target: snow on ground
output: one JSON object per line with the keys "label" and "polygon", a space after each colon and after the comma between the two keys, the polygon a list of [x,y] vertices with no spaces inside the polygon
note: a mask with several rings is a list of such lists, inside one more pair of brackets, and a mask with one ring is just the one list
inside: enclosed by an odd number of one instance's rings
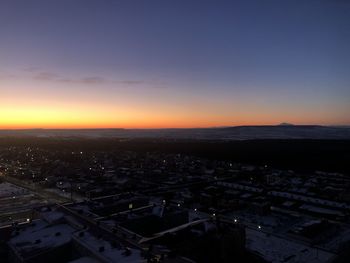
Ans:
{"label": "snow on ground", "polygon": [[5,182],[1,183],[0,184],[0,198],[13,197],[13,196],[24,195],[28,193],[28,191],[22,188],[12,184]]}
{"label": "snow on ground", "polygon": [[51,224],[58,221],[64,217],[64,214],[61,212],[55,211],[52,211],[48,212],[43,212],[41,215],[43,219],[49,223],[51,223]]}
{"label": "snow on ground", "polygon": [[247,228],[246,230],[247,240],[247,248],[258,253],[266,260],[273,263],[282,262],[294,263],[298,262],[317,263],[330,262],[334,255],[334,254],[315,248],[310,247],[305,245],[271,235],[258,230],[255,230]]}

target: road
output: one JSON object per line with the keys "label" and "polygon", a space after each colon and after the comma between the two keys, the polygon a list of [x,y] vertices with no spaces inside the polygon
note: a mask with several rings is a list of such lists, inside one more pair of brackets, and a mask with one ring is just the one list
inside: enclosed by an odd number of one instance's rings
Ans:
{"label": "road", "polygon": [[55,193],[48,191],[37,185],[35,185],[29,184],[18,179],[5,175],[1,177],[4,181],[26,189],[33,194],[51,203],[63,203],[69,201],[70,201],[70,199],[59,195]]}

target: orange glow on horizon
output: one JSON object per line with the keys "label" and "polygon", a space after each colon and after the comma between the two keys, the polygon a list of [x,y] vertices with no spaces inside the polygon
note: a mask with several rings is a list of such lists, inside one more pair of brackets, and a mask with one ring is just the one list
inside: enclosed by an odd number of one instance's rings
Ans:
{"label": "orange glow on horizon", "polygon": [[182,96],[175,101],[173,94],[168,95],[163,91],[154,91],[153,97],[141,99],[132,95],[123,93],[115,97],[96,93],[89,94],[83,92],[74,94],[71,92],[65,95],[57,94],[43,94],[38,92],[34,93],[29,88],[23,91],[20,97],[11,91],[0,96],[0,129],[34,129],[38,128],[49,129],[77,129],[100,128],[135,128],[140,129],[163,128],[198,128],[228,126],[255,125],[274,125],[284,122],[299,124],[337,125],[350,123],[347,107],[337,111],[330,111],[326,108],[310,108],[309,112],[305,115],[305,109],[290,108],[286,106],[266,105],[253,101],[246,101],[237,99],[234,103],[226,98],[201,100],[198,96],[190,97]]}
{"label": "orange glow on horizon", "polygon": [[[0,119],[0,129],[34,129],[38,128],[49,129],[80,129],[113,128],[147,129],[158,128],[198,128],[228,126],[255,125],[276,125],[286,120],[285,116],[262,116],[265,114],[242,114],[238,117],[223,116],[217,115],[210,116],[191,114],[186,115],[182,113],[173,114],[157,112],[144,112],[140,111],[122,112],[118,111],[104,112],[85,111],[82,109],[76,111],[51,109],[24,109],[20,110],[1,110]],[[296,124],[310,124],[331,125],[338,123],[332,123],[313,122],[305,118],[295,117],[290,116],[286,121]]]}

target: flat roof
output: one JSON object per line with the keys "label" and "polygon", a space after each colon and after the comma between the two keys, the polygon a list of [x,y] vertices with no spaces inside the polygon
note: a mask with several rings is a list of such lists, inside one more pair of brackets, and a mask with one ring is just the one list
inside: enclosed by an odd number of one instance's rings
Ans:
{"label": "flat roof", "polygon": [[24,257],[34,255],[38,252],[43,250],[61,246],[71,241],[72,233],[77,231],[69,225],[65,224],[50,225],[43,220],[38,220],[20,230],[19,234],[11,238],[8,243],[15,249]]}

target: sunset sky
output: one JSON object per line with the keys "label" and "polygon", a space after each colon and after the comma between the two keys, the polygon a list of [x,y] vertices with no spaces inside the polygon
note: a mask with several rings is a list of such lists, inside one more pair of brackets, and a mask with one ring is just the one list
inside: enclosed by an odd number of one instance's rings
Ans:
{"label": "sunset sky", "polygon": [[277,124],[283,122],[303,124],[350,125],[350,0],[288,0],[284,1],[256,0],[228,1],[218,0],[0,0],[0,129],[27,128],[118,128],[203,127],[239,125]]}

